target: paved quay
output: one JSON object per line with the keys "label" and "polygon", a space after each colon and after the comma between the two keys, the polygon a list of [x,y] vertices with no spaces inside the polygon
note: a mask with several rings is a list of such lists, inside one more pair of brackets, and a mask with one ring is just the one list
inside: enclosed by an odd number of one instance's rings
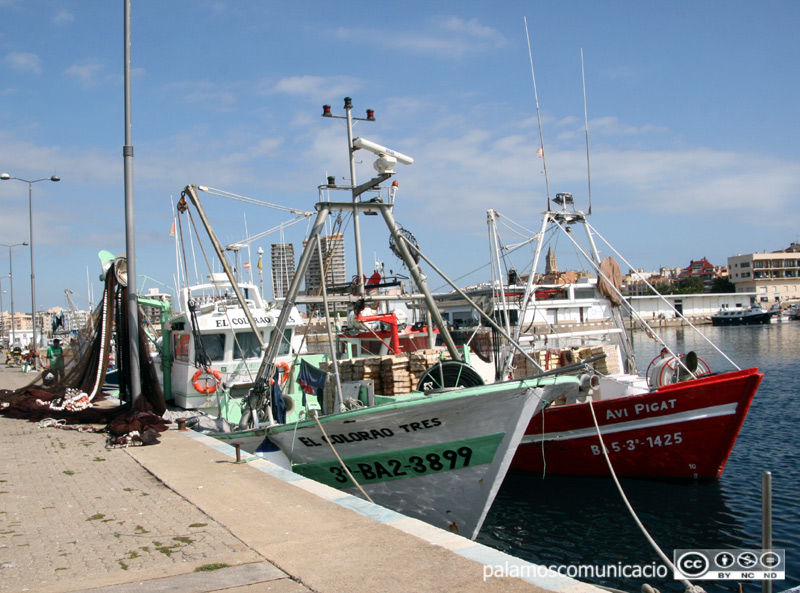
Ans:
{"label": "paved quay", "polygon": [[[124,449],[105,449],[105,434],[60,429],[0,416],[0,591],[50,593],[84,592],[99,593],[163,592],[294,593],[466,592],[601,593],[598,588],[564,577],[542,577],[523,561],[299,476],[257,458],[237,464],[233,448],[192,431],[168,430],[157,445]],[[17,388],[33,377],[3,367],[0,371],[0,388]],[[523,567],[526,577],[490,576],[499,565]]]}

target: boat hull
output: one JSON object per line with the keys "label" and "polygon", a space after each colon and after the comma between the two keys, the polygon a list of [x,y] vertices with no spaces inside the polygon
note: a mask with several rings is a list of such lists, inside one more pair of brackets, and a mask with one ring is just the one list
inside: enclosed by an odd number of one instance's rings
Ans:
{"label": "boat hull", "polygon": [[358,484],[375,503],[474,539],[480,528],[531,417],[538,410],[542,391],[524,382],[475,387],[320,418],[324,431],[313,421],[268,429],[268,438],[289,457],[295,472],[357,496],[363,496],[334,455],[330,443],[347,466]]}
{"label": "boat hull", "polygon": [[712,316],[712,325],[717,326],[752,325],[767,324],[771,323],[772,313],[768,312],[763,313],[736,316]]}
{"label": "boat hull", "polygon": [[[619,476],[659,479],[682,479],[715,480],[720,478],[752,400],[763,376],[754,368],[663,386],[650,393],[613,398],[593,402],[596,417],[615,473]],[[609,474],[588,402],[548,408],[533,418],[512,463],[512,471],[591,476]]]}

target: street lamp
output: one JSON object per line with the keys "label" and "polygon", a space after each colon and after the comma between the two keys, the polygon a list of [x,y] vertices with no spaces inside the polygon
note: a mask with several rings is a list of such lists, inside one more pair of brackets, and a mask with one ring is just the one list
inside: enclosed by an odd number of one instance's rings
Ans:
{"label": "street lamp", "polygon": [[[54,174],[48,178],[43,178],[35,180],[27,180],[20,178],[10,176],[7,172],[0,174],[0,180],[18,180],[29,184],[29,198],[30,244],[31,268],[31,292],[32,330],[33,348],[35,353],[37,348],[36,335],[36,312],[35,289],[34,254],[33,214],[32,201],[32,185],[35,183],[49,180],[53,182],[59,182],[61,178]],[[33,359],[34,370],[36,367],[36,356]]]}
{"label": "street lamp", "polygon": [[11,314],[11,334],[12,338],[9,347],[12,347],[16,340],[15,335],[14,303],[13,280],[13,271],[12,248],[19,246],[28,246],[28,241],[10,245],[0,243],[0,246],[8,248],[9,254],[9,273],[8,277],[10,281]]}
{"label": "street lamp", "polygon": [[[2,302],[2,295],[8,291],[2,290],[2,286],[0,283],[0,347],[2,347],[3,336],[5,333],[5,321],[4,308]],[[9,276],[3,276],[0,280],[7,278]]]}

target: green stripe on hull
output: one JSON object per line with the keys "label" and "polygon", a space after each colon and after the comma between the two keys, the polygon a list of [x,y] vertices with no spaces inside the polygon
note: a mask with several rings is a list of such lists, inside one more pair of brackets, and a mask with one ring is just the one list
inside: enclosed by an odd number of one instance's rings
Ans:
{"label": "green stripe on hull", "polygon": [[[446,443],[436,444],[400,450],[347,457],[344,461],[356,480],[362,485],[366,485],[457,470],[491,463],[505,434],[501,433]],[[296,464],[292,466],[294,472],[327,485],[341,489],[355,486],[337,460],[333,459],[319,462]]]}

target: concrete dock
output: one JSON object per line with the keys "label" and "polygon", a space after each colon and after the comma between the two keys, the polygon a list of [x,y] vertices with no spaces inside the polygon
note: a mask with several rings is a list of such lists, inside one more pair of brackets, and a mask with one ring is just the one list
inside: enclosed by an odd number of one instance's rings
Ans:
{"label": "concrete dock", "polygon": [[[172,593],[227,592],[323,593],[430,592],[525,592],[600,593],[600,589],[559,575],[542,576],[535,566],[479,544],[293,474],[258,458],[236,464],[233,448],[192,431],[168,430],[157,445],[107,450],[106,434],[59,428],[0,416],[0,591],[123,593],[163,591]],[[0,388],[13,390],[34,377],[3,366],[0,370]],[[497,576],[500,567],[515,566],[523,577]]]}

